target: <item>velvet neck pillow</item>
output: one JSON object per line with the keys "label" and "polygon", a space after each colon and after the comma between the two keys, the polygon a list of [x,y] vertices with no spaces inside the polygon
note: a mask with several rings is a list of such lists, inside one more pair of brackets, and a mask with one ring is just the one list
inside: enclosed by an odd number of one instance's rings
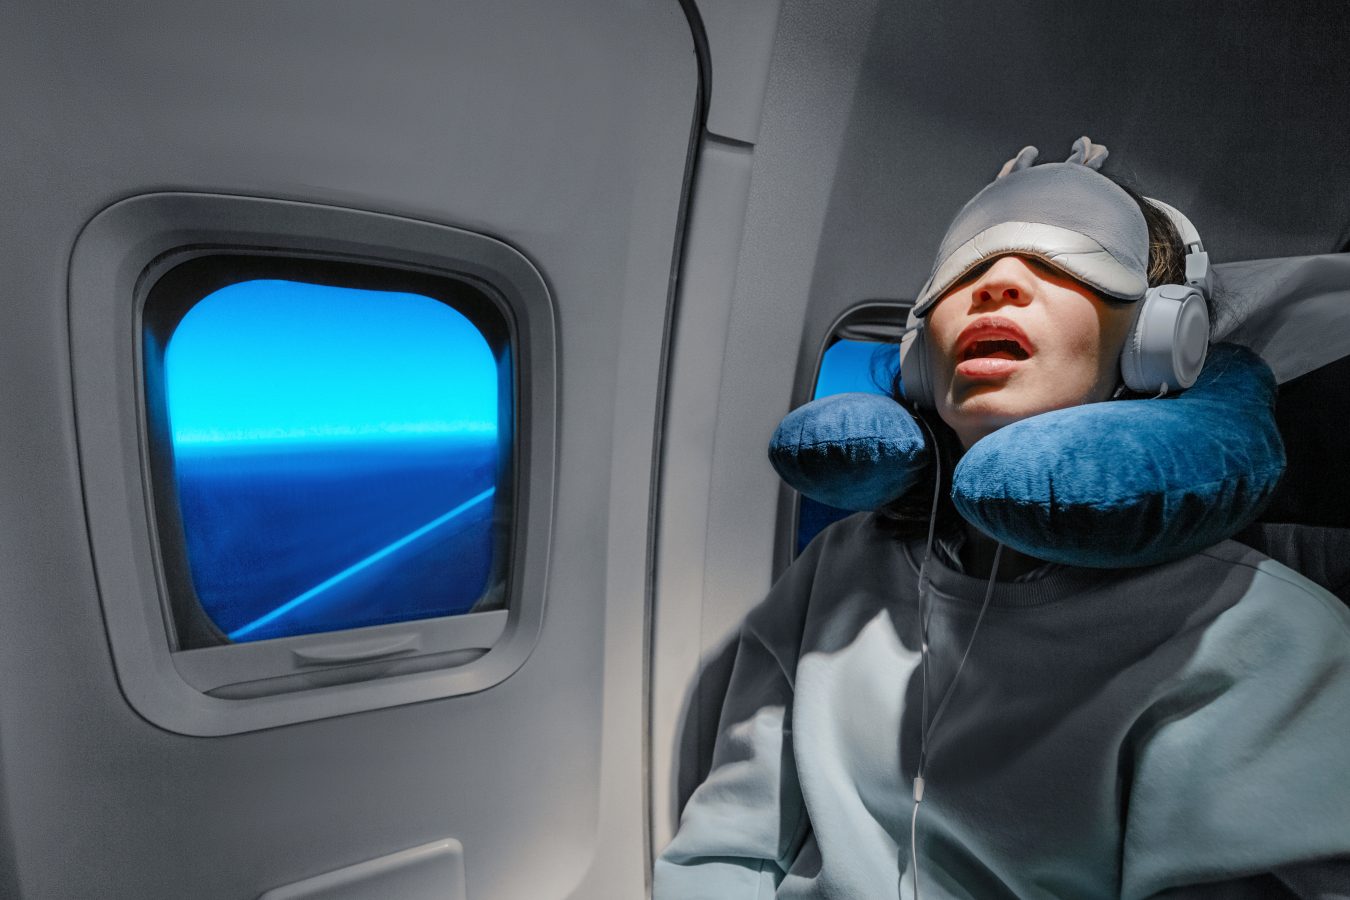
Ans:
{"label": "velvet neck pillow", "polygon": [[[973,444],[953,472],[952,498],[961,515],[989,536],[1036,558],[1078,566],[1109,568],[1151,565],[1184,557],[1231,536],[1253,521],[1271,496],[1285,467],[1284,449],[1274,418],[1275,380],[1269,369],[1256,354],[1235,344],[1214,345],[1198,379],[1188,391],[1160,399],[1107,401],[1043,413],[1006,426]],[[912,489],[930,462],[922,431],[907,410],[888,397],[847,393],[814,401],[790,413],[776,431],[769,448],[770,461],[789,485],[820,502],[847,509],[874,509]]]}

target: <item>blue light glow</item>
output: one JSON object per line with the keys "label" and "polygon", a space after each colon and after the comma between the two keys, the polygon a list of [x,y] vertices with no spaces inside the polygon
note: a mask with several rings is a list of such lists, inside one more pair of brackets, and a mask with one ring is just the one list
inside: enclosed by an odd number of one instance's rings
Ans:
{"label": "blue light glow", "polygon": [[841,339],[829,347],[822,361],[813,399],[848,392],[869,392],[889,395],[891,379],[898,368],[898,345],[885,343]]}
{"label": "blue light glow", "polygon": [[190,310],[173,333],[165,352],[165,379],[169,415],[175,447],[262,442],[360,440],[495,433],[497,420],[497,372],[495,359],[484,337],[464,315],[440,301],[418,294],[365,290],[277,280],[252,280],[229,285],[205,297]]}
{"label": "blue light glow", "polygon": [[[889,396],[893,379],[899,368],[899,349],[898,344],[840,339],[828,348],[822,360],[813,399],[849,392],[875,393]],[[825,527],[850,515],[851,511],[832,507],[803,495],[800,501],[798,516],[797,549],[798,554]]]}
{"label": "blue light glow", "polygon": [[254,641],[467,613],[490,596],[496,550],[493,497],[511,457],[499,431],[498,397],[512,376],[501,367],[483,333],[459,310],[423,294],[256,279],[218,289],[191,306],[169,338],[163,357],[164,395],[172,438],[177,495],[192,582],[201,610],[230,641]]}

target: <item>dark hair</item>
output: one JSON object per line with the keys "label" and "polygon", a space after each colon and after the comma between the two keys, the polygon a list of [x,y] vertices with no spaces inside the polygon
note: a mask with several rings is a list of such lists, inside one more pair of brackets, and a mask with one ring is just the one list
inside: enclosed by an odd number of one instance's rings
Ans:
{"label": "dark hair", "polygon": [[[892,380],[891,395],[918,419],[931,448],[937,446],[941,483],[938,487],[935,529],[937,534],[950,534],[960,529],[962,520],[951,499],[951,474],[964,449],[954,431],[934,411],[921,409],[904,397],[900,387],[900,373],[897,369]],[[1149,242],[1147,277],[1149,287],[1172,283],[1185,283],[1185,248],[1177,229],[1167,214],[1147,201],[1137,190],[1117,177],[1105,175],[1129,195],[1140,208],[1148,228]],[[933,504],[935,466],[930,465],[920,482],[901,497],[877,509],[877,524],[901,540],[926,536]]]}

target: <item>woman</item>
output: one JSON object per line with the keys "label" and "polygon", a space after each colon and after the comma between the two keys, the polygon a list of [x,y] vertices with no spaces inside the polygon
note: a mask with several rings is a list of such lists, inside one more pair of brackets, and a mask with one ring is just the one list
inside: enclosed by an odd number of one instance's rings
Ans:
{"label": "woman", "polygon": [[[1350,773],[1350,614],[1326,591],[1232,540],[1175,562],[1137,569],[1106,570],[1049,564],[1006,550],[957,517],[941,492],[914,491],[892,509],[848,519],[821,533],[744,623],[710,773],[686,807],[678,833],[655,867],[654,898],[951,898],[1338,897],[1350,882]],[[1025,151],[959,215],[915,309],[924,319],[925,362],[937,445],[950,448],[942,463],[1005,424],[1055,409],[1109,399],[1120,390],[1119,360],[1145,285],[1178,280],[1181,249],[1165,215],[1095,171],[1106,153],[1083,139],[1068,170],[1033,167]],[[973,221],[981,234],[1013,235],[1003,242],[960,240]],[[1064,251],[1082,237],[1098,249],[1075,256]],[[985,201],[1023,189],[1012,205]],[[1049,229],[1014,227],[1051,220]]]}

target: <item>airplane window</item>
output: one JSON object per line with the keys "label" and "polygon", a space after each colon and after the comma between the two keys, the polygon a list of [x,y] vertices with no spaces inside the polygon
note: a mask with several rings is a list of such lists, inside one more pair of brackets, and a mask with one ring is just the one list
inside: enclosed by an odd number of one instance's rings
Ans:
{"label": "airplane window", "polygon": [[[838,339],[829,346],[823,356],[812,399],[848,392],[866,392],[890,395],[892,382],[899,367],[898,344],[847,339]],[[842,510],[801,495],[799,504],[796,550],[798,554],[825,527],[851,514],[851,510]]]}
{"label": "airplane window", "polygon": [[422,284],[377,290],[378,270],[344,285],[341,264],[304,271],[265,272],[202,292],[191,277],[169,298],[152,296],[178,311],[172,315],[147,316],[147,349],[147,379],[161,438],[158,449],[161,531],[180,535],[179,564],[186,571],[175,597],[180,648],[221,643],[248,642],[501,608],[504,603],[505,503],[511,468],[510,368],[504,319],[484,296],[466,284],[427,277]]}

